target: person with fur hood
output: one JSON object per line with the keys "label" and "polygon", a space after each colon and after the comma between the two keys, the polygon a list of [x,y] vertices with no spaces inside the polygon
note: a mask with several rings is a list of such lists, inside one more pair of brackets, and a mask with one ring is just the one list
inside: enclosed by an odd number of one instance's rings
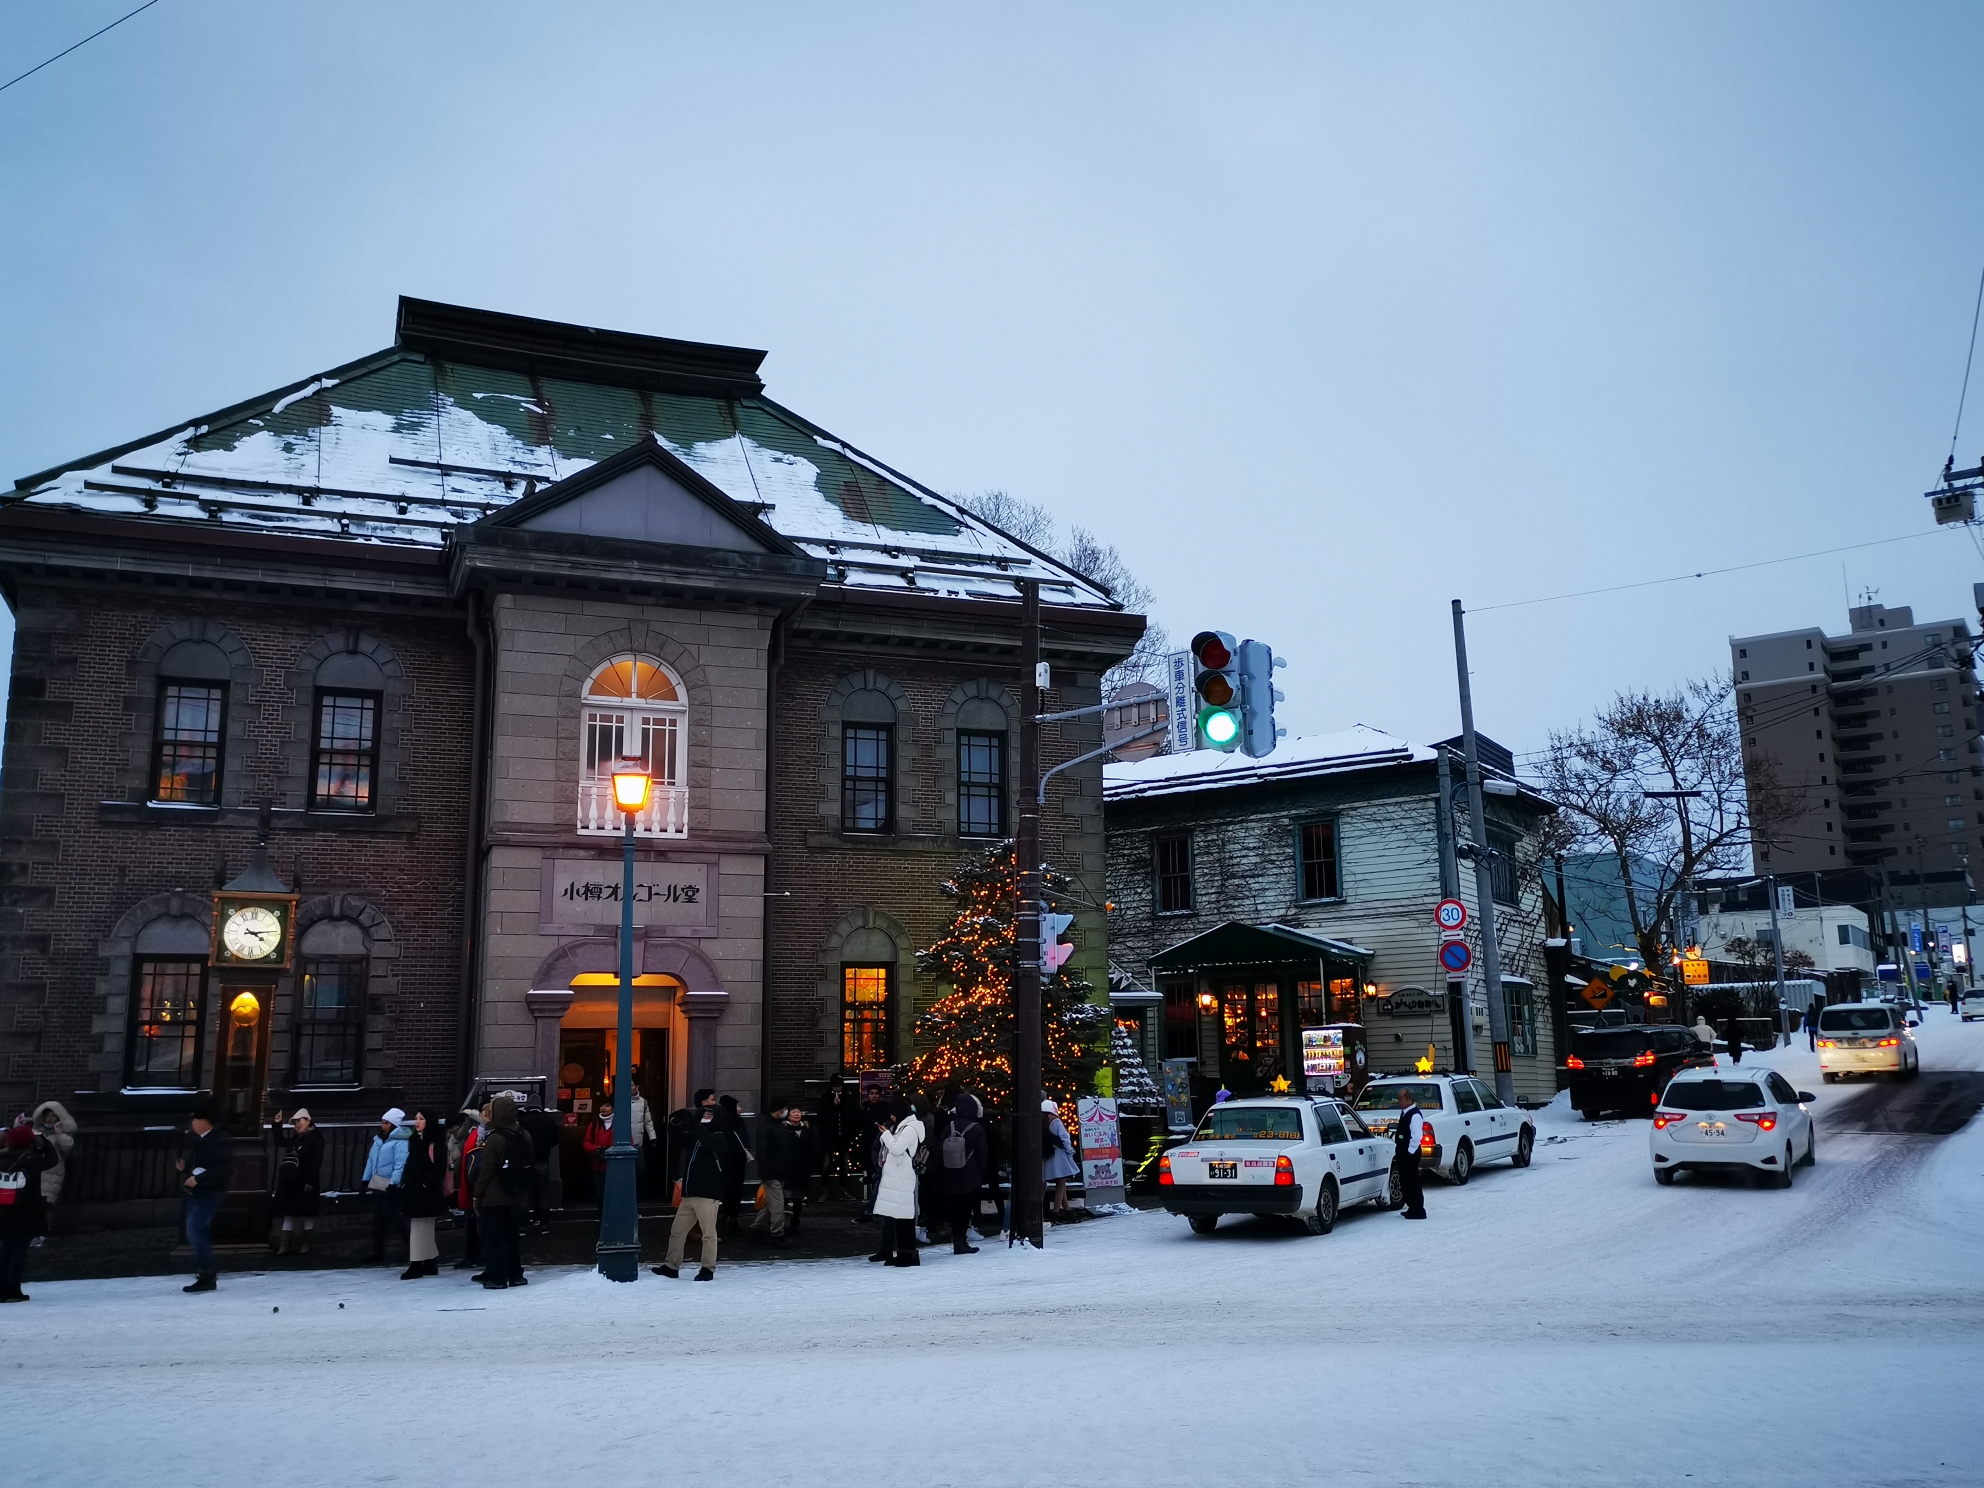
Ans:
{"label": "person with fur hood", "polygon": [[41,1103],[32,1113],[32,1121],[37,1133],[48,1140],[56,1153],[56,1163],[42,1173],[41,1183],[44,1200],[51,1209],[59,1199],[66,1172],[66,1163],[74,1148],[78,1127],[75,1120],[61,1103],[51,1099]]}

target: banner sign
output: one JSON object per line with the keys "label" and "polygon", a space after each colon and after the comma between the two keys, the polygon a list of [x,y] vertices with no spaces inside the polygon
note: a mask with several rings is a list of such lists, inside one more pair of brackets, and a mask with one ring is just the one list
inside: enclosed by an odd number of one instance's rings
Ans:
{"label": "banner sign", "polygon": [[1197,705],[1193,679],[1192,657],[1186,650],[1166,654],[1168,709],[1166,736],[1169,752],[1183,754],[1194,750]]}
{"label": "banner sign", "polygon": [[1191,1091],[1191,1072],[1195,1061],[1181,1058],[1163,1060],[1161,1068],[1163,1088],[1167,1114],[1167,1129],[1172,1132],[1191,1132],[1194,1128]]}
{"label": "banner sign", "polygon": [[1089,1204],[1122,1202],[1124,1177],[1117,1103],[1113,1098],[1082,1096],[1077,1103],[1084,1191]]}

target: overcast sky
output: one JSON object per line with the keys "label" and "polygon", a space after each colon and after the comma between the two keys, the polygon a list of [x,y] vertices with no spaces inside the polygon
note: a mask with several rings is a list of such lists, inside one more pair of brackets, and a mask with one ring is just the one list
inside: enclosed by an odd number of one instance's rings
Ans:
{"label": "overcast sky", "polygon": [[[1479,726],[1523,750],[1624,687],[1661,687],[1726,666],[1728,634],[1845,623],[1846,591],[1975,622],[1969,587],[1984,568],[1967,532],[1932,533],[1925,491],[1948,451],[1984,249],[1984,112],[1975,93],[1984,9],[1973,5],[822,6],[367,4],[303,7],[167,0],[0,95],[0,469],[9,480],[388,346],[399,293],[649,333],[764,347],[771,395],[944,491],[1010,490],[1118,543],[1174,637],[1211,625],[1267,640],[1289,659],[1283,721],[1298,734],[1362,723],[1427,740],[1458,729],[1448,601],[1468,603]],[[116,18],[136,0],[0,9],[0,81]],[[1606,597],[1489,611],[1490,605],[1895,537],[1908,542]],[[1984,370],[1959,457],[1984,452]]]}

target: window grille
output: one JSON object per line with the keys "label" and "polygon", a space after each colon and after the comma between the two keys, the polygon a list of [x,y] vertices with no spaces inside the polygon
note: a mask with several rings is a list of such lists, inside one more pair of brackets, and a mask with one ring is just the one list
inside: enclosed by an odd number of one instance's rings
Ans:
{"label": "window grille", "polygon": [[312,793],[312,809],[358,811],[374,810],[376,777],[379,697],[371,694],[319,693]]}
{"label": "window grille", "polygon": [[205,961],[200,958],[141,960],[135,968],[128,1056],[128,1085],[135,1088],[193,1089],[198,1087]]}
{"label": "window grille", "polygon": [[850,966],[843,966],[842,1015],[842,1068],[851,1073],[886,1067],[892,1063],[891,988],[893,968],[886,966]]}
{"label": "window grille", "polygon": [[218,803],[225,692],[223,687],[166,681],[161,688],[154,800],[211,806]]}
{"label": "window grille", "polygon": [[1190,913],[1193,908],[1190,839],[1188,835],[1159,837],[1155,843],[1155,865],[1157,914]]}
{"label": "window grille", "polygon": [[1332,899],[1339,896],[1339,884],[1335,820],[1326,819],[1302,824],[1300,828],[1300,869],[1302,898],[1306,900]]}
{"label": "window grille", "polygon": [[1005,734],[999,733],[961,732],[958,737],[958,778],[959,832],[961,836],[1004,837],[1006,830]]}
{"label": "window grille", "polygon": [[305,963],[295,1037],[294,1083],[300,1086],[361,1084],[364,1013],[365,962],[358,960],[312,960]]}
{"label": "window grille", "polygon": [[615,804],[611,776],[624,759],[637,759],[653,779],[647,808],[634,818],[637,836],[687,836],[688,794],[682,779],[682,740],[687,711],[680,686],[668,669],[645,657],[621,657],[604,665],[589,678],[582,702],[582,734],[577,828],[581,833],[618,834],[624,830],[622,815]]}
{"label": "window grille", "polygon": [[842,829],[851,832],[888,832],[892,826],[892,726],[875,724],[844,724],[843,729],[843,770]]}

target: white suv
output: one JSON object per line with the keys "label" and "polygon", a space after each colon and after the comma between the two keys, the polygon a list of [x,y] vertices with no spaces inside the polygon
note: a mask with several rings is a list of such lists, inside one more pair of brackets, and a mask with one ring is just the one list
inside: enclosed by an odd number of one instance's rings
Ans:
{"label": "white suv", "polygon": [[1916,1022],[1902,1007],[1882,1001],[1829,1006],[1821,1011],[1817,1031],[1817,1046],[1823,1079],[1831,1083],[1850,1073],[1888,1073],[1903,1079],[1919,1074],[1919,1053],[1912,1030]]}
{"label": "white suv", "polygon": [[1655,1180],[1662,1185],[1672,1184],[1679,1170],[1742,1171],[1771,1178],[1778,1187],[1790,1188],[1795,1165],[1815,1163],[1815,1131],[1807,1105],[1817,1097],[1797,1090],[1775,1070],[1730,1068],[1686,1070],[1672,1079],[1655,1110],[1649,1141]]}
{"label": "white suv", "polygon": [[1503,1106],[1488,1083],[1468,1075],[1436,1074],[1377,1077],[1358,1096],[1354,1108],[1372,1134],[1389,1138],[1397,1121],[1399,1090],[1407,1088],[1426,1119],[1426,1134],[1420,1150],[1421,1166],[1457,1184],[1465,1184],[1478,1164],[1507,1157],[1517,1167],[1529,1167],[1536,1129],[1529,1114],[1517,1107]]}

